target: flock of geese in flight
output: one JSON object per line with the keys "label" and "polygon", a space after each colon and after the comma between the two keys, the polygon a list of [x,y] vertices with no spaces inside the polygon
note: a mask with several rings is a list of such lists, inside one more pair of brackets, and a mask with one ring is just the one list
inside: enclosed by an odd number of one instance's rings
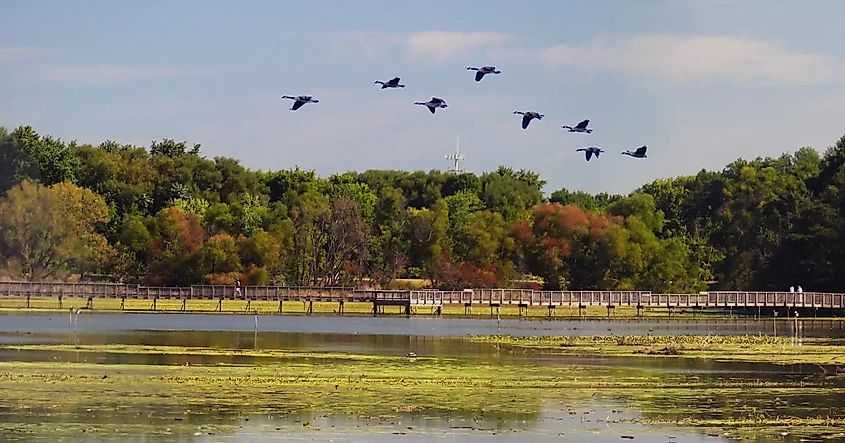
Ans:
{"label": "flock of geese in flight", "polygon": [[[289,96],[285,94],[281,99],[289,99],[294,101],[290,110],[295,111],[308,103],[318,103],[320,101],[308,95]],[[445,108],[449,106],[443,98],[433,97],[427,101],[418,101],[413,104],[427,107],[430,112],[435,115],[437,108]],[[479,83],[486,75],[501,74],[494,66],[483,66],[481,67],[467,67],[467,70],[475,71],[475,81]],[[522,129],[527,129],[532,120],[542,120],[544,115],[534,111],[514,111],[514,114],[522,115]],[[586,119],[573,126],[565,125],[561,127],[571,133],[592,133],[594,129],[588,128],[590,120]],[[575,150],[584,152],[586,160],[590,161],[593,156],[599,158],[600,154],[606,152],[598,147],[589,146]],[[400,78],[396,77],[386,81],[377,81],[373,83],[381,85],[381,89],[396,88],[404,88],[405,84],[400,84]],[[647,146],[643,145],[635,150],[627,150],[621,153],[636,158],[646,158]]]}

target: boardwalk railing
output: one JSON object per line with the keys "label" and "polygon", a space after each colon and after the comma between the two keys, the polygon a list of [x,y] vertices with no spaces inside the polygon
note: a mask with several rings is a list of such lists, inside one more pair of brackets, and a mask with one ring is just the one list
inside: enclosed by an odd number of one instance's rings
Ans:
{"label": "boardwalk railing", "polygon": [[373,290],[348,287],[237,286],[214,285],[196,285],[188,287],[160,287],[112,283],[26,282],[0,281],[0,297],[40,297],[47,298],[80,297],[89,299],[202,300],[243,300],[247,301],[368,302],[380,305],[425,306],[459,305],[468,306],[503,306],[507,305],[555,307],[560,306],[604,306],[732,308],[787,307],[845,309],[845,294],[813,292],[795,293],[791,292],[719,291],[694,294],[671,294],[642,291],[539,291],[523,289],[466,289],[462,291],[420,290]]}

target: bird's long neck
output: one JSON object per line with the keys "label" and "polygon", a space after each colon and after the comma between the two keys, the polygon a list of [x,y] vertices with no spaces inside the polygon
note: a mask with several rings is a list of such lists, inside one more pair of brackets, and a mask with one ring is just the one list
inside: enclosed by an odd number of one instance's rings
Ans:
{"label": "bird's long neck", "polygon": [[375,81],[375,84],[379,84],[383,85],[386,83],[382,81]]}

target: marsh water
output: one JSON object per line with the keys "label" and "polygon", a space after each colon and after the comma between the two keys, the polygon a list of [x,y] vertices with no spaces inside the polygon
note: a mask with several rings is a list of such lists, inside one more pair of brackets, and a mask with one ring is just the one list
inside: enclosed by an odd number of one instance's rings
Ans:
{"label": "marsh water", "polygon": [[[736,436],[706,427],[653,424],[644,419],[694,413],[703,418],[723,419],[737,411],[753,411],[764,416],[814,417],[840,413],[845,407],[842,379],[825,380],[816,366],[766,364],[674,359],[589,357],[535,355],[462,339],[467,335],[503,334],[518,335],[704,335],[769,334],[845,338],[845,328],[840,320],[763,321],[722,319],[709,321],[658,320],[616,321],[595,320],[539,321],[469,319],[273,316],[190,314],[31,314],[0,314],[0,362],[25,364],[44,363],[71,368],[73,364],[93,364],[119,368],[264,367],[306,368],[310,365],[334,365],[351,368],[344,355],[380,356],[404,363],[409,352],[424,360],[407,364],[448,366],[451,377],[479,368],[540,377],[591,376],[668,387],[664,392],[602,391],[570,397],[550,391],[537,391],[533,397],[516,397],[529,403],[523,407],[485,406],[485,399],[474,399],[473,407],[458,409],[433,405],[420,411],[398,409],[392,413],[339,413],[331,402],[312,402],[301,410],[273,413],[271,405],[245,405],[194,412],[185,419],[168,416],[191,406],[174,397],[163,410],[147,411],[143,402],[101,409],[78,401],[69,412],[47,415],[0,398],[0,441],[323,441],[346,442],[369,441],[445,442],[590,440],[595,441],[723,441]],[[819,437],[811,433],[793,434],[786,425],[775,434],[786,440]],[[491,404],[510,395],[499,389],[490,390]],[[44,429],[82,428],[79,432],[44,434]],[[27,434],[14,431],[29,424],[42,426]],[[279,402],[291,400],[284,392],[279,392]],[[125,352],[126,348],[149,350],[145,352]],[[162,349],[182,349],[186,351],[158,352]],[[100,430],[85,433],[85,425]],[[192,349],[222,351],[196,353]],[[224,421],[224,431],[214,427]],[[764,388],[742,389],[744,385]]]}
{"label": "marsh water", "polygon": [[0,333],[24,333],[67,332],[70,328],[82,332],[139,331],[170,330],[175,331],[235,331],[290,332],[341,334],[362,334],[455,337],[470,335],[486,335],[501,334],[519,336],[626,335],[705,335],[709,334],[736,335],[754,334],[792,336],[797,332],[806,337],[845,338],[845,319],[798,319],[758,320],[745,318],[731,319],[684,320],[647,318],[622,320],[602,320],[598,319],[568,320],[465,318],[339,316],[269,315],[234,315],[175,313],[103,313],[83,311],[80,315],[53,313],[0,314]]}

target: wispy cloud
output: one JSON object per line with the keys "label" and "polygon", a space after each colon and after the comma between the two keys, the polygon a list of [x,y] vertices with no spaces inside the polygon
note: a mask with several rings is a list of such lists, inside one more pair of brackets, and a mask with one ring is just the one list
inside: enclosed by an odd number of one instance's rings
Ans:
{"label": "wispy cloud", "polygon": [[691,37],[657,34],[597,38],[583,45],[560,44],[540,50],[539,58],[542,62],[580,67],[586,69],[609,69],[650,76],[674,82],[727,81],[738,83],[791,84],[803,85],[827,83],[840,80],[845,73],[845,61],[831,55],[787,49],[775,43],[730,36],[697,36]]}
{"label": "wispy cloud", "polygon": [[130,81],[147,80],[172,77],[182,73],[177,69],[168,67],[160,68],[134,67],[103,64],[95,65],[69,66],[47,68],[44,73],[44,77],[51,82],[75,86],[87,86],[111,84]]}
{"label": "wispy cloud", "polygon": [[363,54],[366,59],[372,60],[387,53],[390,50],[402,46],[405,42],[403,35],[383,32],[361,31],[344,31],[332,34],[331,39],[336,48],[344,52],[351,49]]}
{"label": "wispy cloud", "polygon": [[37,56],[37,55],[43,51],[39,48],[27,47],[0,47],[0,64],[16,62]]}
{"label": "wispy cloud", "polygon": [[509,39],[509,34],[490,32],[457,32],[435,31],[427,31],[409,34],[407,41],[407,55],[412,58],[424,58],[433,63],[441,63],[449,61],[455,58],[464,56],[474,49],[481,47],[501,44]]}

